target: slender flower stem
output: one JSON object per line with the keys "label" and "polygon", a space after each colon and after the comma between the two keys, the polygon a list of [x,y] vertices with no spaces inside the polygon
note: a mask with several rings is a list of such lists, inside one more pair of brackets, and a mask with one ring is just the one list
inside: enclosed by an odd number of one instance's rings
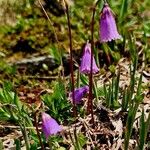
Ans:
{"label": "slender flower stem", "polygon": [[72,44],[72,40],[71,25],[70,20],[69,9],[68,5],[65,1],[66,11],[67,18],[68,28],[69,36],[69,40],[70,44],[69,42],[70,46],[69,44],[70,48],[70,63],[71,77],[71,87],[73,102],[73,114],[76,118],[77,114],[75,100],[74,85],[74,80],[73,65],[73,58],[72,49],[73,51]]}
{"label": "slender flower stem", "polygon": [[90,68],[89,83],[89,96],[87,109],[88,111],[91,115],[91,121],[94,126],[94,120],[93,105],[93,97],[92,93],[93,83],[93,72],[92,74],[93,66],[93,58],[94,44],[94,18],[96,10],[96,7],[100,1],[101,0],[99,0],[94,4],[92,17],[91,24],[91,64]]}
{"label": "slender flower stem", "polygon": [[[60,64],[62,68],[61,69],[61,74],[63,77],[63,81],[65,86],[65,79],[64,70],[62,58],[62,52],[61,47],[62,47],[58,39],[58,36],[54,27],[50,18],[42,4],[41,0],[38,0],[39,3],[44,13],[47,18],[47,19],[51,26],[54,34],[55,39],[58,45],[58,47],[60,54]],[[65,88],[66,90],[66,85]]]}
{"label": "slender flower stem", "polygon": [[41,146],[41,150],[44,150],[44,146],[41,139],[40,133],[38,127],[37,114],[37,112],[34,113],[34,118],[36,130],[39,141],[39,142]]}
{"label": "slender flower stem", "polygon": [[93,81],[92,83],[93,75],[92,71],[93,69],[93,57],[94,43],[93,37],[94,27],[94,18],[95,12],[95,8],[94,6],[93,12],[91,26],[91,64],[90,68],[89,81],[89,97],[87,109],[88,111],[91,115],[91,120],[93,125],[94,125],[94,121],[93,106],[93,97],[92,93]]}

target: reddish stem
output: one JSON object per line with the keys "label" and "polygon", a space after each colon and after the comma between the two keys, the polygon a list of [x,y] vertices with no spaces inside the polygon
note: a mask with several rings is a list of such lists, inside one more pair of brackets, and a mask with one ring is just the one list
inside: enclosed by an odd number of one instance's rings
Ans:
{"label": "reddish stem", "polygon": [[94,39],[93,35],[94,29],[94,20],[95,10],[95,6],[93,9],[93,12],[91,24],[91,64],[90,68],[89,83],[89,93],[88,108],[87,106],[88,111],[91,115],[91,121],[94,126],[94,120],[93,105],[93,97],[92,93],[93,85],[93,80],[92,82],[93,78],[93,72],[92,74],[93,66],[93,57],[94,43]]}
{"label": "reddish stem", "polygon": [[71,77],[71,87],[73,102],[73,114],[76,118],[77,114],[75,100],[74,85],[74,75],[73,70],[74,72],[73,67],[73,57],[72,50],[73,52],[72,44],[72,40],[71,25],[70,20],[69,9],[67,3],[65,3],[66,7],[67,22],[68,24],[69,40],[70,48],[70,63]]}
{"label": "reddish stem", "polygon": [[41,150],[44,150],[44,146],[42,142],[42,141],[38,127],[37,114],[37,112],[35,112],[34,117],[35,125],[37,134],[39,141],[39,142],[41,146]]}
{"label": "reddish stem", "polygon": [[92,74],[93,68],[93,57],[94,43],[94,18],[96,10],[96,7],[100,1],[101,0],[98,0],[95,4],[93,8],[93,11],[91,23],[91,64],[90,68],[89,83],[89,96],[87,109],[88,111],[91,115],[91,121],[94,126],[94,120],[93,105],[93,97],[92,93],[93,85],[93,72]]}

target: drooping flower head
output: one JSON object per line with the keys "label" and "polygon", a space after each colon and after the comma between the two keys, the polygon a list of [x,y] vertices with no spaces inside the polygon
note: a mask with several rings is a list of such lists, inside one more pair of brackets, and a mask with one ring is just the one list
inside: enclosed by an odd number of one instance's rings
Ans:
{"label": "drooping flower head", "polygon": [[[80,71],[81,73],[86,74],[90,74],[91,64],[91,44],[87,42],[84,48],[84,52],[81,60]],[[98,72],[99,70],[96,64],[94,57],[93,58],[93,64],[92,73],[94,74]]]}
{"label": "drooping flower head", "polygon": [[106,42],[113,40],[120,39],[121,37],[118,32],[117,29],[117,28],[114,15],[113,14],[113,13],[107,3],[105,3],[101,13],[100,22],[100,41],[101,43]]}
{"label": "drooping flower head", "polygon": [[55,119],[54,119],[46,113],[43,112],[42,115],[42,130],[47,140],[49,137],[49,136],[54,135],[61,131],[62,130],[61,126],[57,123]]}
{"label": "drooping flower head", "polygon": [[[89,86],[85,86],[78,88],[74,90],[74,95],[75,99],[74,100],[75,100],[75,104],[80,104],[82,100],[82,99],[84,96],[89,90]],[[73,98],[72,91],[69,95],[69,97],[73,100]]]}

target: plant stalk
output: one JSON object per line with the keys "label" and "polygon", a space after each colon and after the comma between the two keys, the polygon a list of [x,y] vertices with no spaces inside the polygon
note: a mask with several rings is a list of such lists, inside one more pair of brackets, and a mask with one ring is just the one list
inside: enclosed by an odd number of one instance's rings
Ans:
{"label": "plant stalk", "polygon": [[62,45],[61,47],[60,43],[58,39],[58,36],[54,27],[50,18],[42,4],[41,0],[38,0],[39,3],[44,13],[48,20],[48,21],[50,24],[52,28],[56,42],[58,43],[58,47],[60,54],[60,61],[61,69],[60,74],[61,72],[62,77],[65,87],[65,92],[66,90],[65,79],[64,70],[62,56],[62,50],[61,49]]}
{"label": "plant stalk", "polygon": [[94,126],[94,120],[93,105],[93,97],[92,93],[93,83],[93,72],[92,74],[93,66],[93,58],[94,44],[94,20],[96,9],[96,7],[100,1],[101,0],[99,0],[94,4],[92,17],[91,24],[91,62],[90,67],[89,82],[89,96],[87,109],[89,114],[90,112],[91,116],[91,121]]}
{"label": "plant stalk", "polygon": [[44,150],[44,146],[42,142],[42,141],[38,127],[37,114],[37,112],[34,113],[34,118],[36,130],[39,141],[39,142],[41,146],[41,150]]}
{"label": "plant stalk", "polygon": [[68,29],[69,39],[70,53],[70,64],[71,78],[71,89],[72,93],[73,105],[73,114],[75,118],[77,115],[76,106],[75,101],[75,97],[74,88],[75,90],[74,85],[74,75],[73,70],[74,72],[73,67],[73,55],[72,50],[73,52],[72,44],[72,40],[71,25],[69,12],[69,8],[67,3],[65,1],[66,11],[67,19]]}

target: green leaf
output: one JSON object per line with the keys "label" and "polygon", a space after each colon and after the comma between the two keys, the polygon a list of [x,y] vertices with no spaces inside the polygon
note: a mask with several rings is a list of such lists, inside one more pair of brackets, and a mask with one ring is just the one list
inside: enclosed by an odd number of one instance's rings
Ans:
{"label": "green leaf", "polygon": [[16,150],[21,150],[21,143],[19,139],[15,139]]}
{"label": "green leaf", "polygon": [[146,124],[144,120],[144,110],[143,108],[142,113],[140,120],[140,129],[139,133],[140,131],[139,136],[139,150],[143,150],[144,148],[145,139],[146,129],[145,131],[146,127]]}
{"label": "green leaf", "polygon": [[124,18],[127,13],[128,6],[129,0],[122,0],[121,5],[122,3],[120,11],[120,17],[119,15],[120,21],[121,22],[122,22]]}
{"label": "green leaf", "polygon": [[0,138],[0,150],[3,150],[4,149],[2,140]]}
{"label": "green leaf", "polygon": [[85,137],[81,132],[78,136],[78,141],[82,149],[83,147],[86,143],[87,141],[87,137]]}
{"label": "green leaf", "polygon": [[139,103],[135,103],[131,105],[130,105],[129,109],[128,114],[126,125],[126,128],[124,142],[124,150],[128,150],[129,142],[132,132],[134,120],[135,120],[135,116],[139,105]]}

